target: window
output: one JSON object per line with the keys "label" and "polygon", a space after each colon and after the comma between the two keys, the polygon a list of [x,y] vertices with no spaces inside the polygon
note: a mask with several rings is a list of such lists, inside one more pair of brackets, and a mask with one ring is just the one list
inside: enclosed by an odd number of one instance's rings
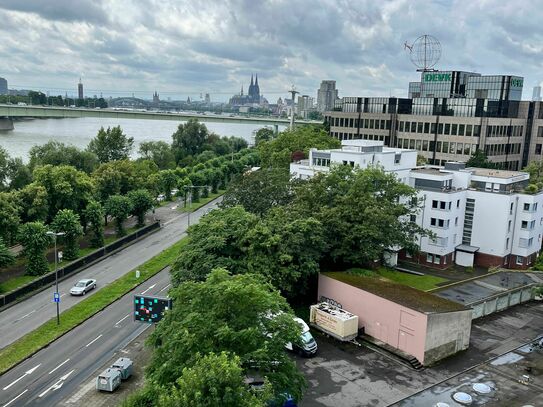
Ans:
{"label": "window", "polygon": [[444,201],[440,201],[440,209],[445,210],[446,208],[446,202]]}
{"label": "window", "polygon": [[431,218],[431,223],[430,221],[431,226],[436,226],[437,224],[437,219],[435,218]]}
{"label": "window", "polygon": [[432,200],[432,208],[438,208],[438,201],[436,200]]}
{"label": "window", "polygon": [[514,213],[513,212],[513,208],[514,204],[513,201],[510,205],[510,214]]}
{"label": "window", "polygon": [[434,264],[440,264],[441,262],[441,256],[439,255],[435,255],[434,258]]}
{"label": "window", "polygon": [[524,211],[530,211],[530,204],[528,203],[524,203],[523,208]]}
{"label": "window", "polygon": [[457,200],[457,208],[461,207],[460,206],[460,200]]}
{"label": "window", "polygon": [[405,257],[408,258],[412,258],[411,252],[410,254],[407,250],[405,253]]}
{"label": "window", "polygon": [[516,256],[516,264],[519,265],[523,265],[523,257],[521,256]]}
{"label": "window", "polygon": [[506,240],[506,248],[505,246],[506,250],[509,249],[509,245],[510,239],[509,236]]}
{"label": "window", "polygon": [[521,224],[521,228],[524,229],[528,229],[528,222],[526,221],[522,221]]}
{"label": "window", "polygon": [[425,260],[429,263],[432,263],[433,261],[433,255],[428,253],[427,255],[427,259]]}
{"label": "window", "polygon": [[508,234],[511,230],[511,226],[512,222],[510,219],[508,222]]}
{"label": "window", "polygon": [[524,248],[528,248],[532,246],[533,242],[533,238],[520,238],[519,241],[519,247]]}
{"label": "window", "polygon": [[410,222],[415,223],[416,221],[416,215],[410,215]]}
{"label": "window", "polygon": [[458,217],[456,217],[455,220],[455,226],[458,226]]}

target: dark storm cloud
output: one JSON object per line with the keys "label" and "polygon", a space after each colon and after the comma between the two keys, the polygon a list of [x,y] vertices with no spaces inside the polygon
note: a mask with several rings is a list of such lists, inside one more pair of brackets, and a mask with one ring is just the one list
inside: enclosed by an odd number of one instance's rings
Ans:
{"label": "dark storm cloud", "polygon": [[518,0],[513,3],[499,0],[389,0],[385,1],[365,0],[215,0],[205,2],[162,0],[43,1],[0,0],[0,57],[6,62],[0,72],[12,83],[29,83],[37,87],[74,87],[80,75],[89,89],[132,92],[143,91],[176,92],[213,90],[219,93],[238,92],[242,83],[247,88],[251,73],[258,72],[261,89],[264,93],[282,92],[294,83],[304,93],[314,95],[321,79],[336,79],[341,95],[387,95],[406,96],[407,81],[417,80],[419,76],[403,47],[404,42],[412,43],[418,36],[428,33],[440,38],[443,53],[437,67],[443,69],[474,70],[483,73],[501,73],[525,76],[525,97],[530,94],[530,87],[543,79],[543,33],[540,29],[543,11],[531,0]]}
{"label": "dark storm cloud", "polygon": [[35,13],[48,20],[69,21],[86,21],[100,24],[104,24],[107,20],[107,16],[102,9],[100,0],[4,0],[0,0],[0,8],[16,11]]}

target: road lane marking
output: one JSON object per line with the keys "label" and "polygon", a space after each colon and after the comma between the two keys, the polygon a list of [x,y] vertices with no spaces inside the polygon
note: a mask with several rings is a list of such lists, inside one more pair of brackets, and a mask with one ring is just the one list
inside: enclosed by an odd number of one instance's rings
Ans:
{"label": "road lane marking", "polygon": [[6,407],[8,406],[15,401],[25,393],[29,390],[27,389],[24,390],[24,391],[7,403],[2,406],[2,407]]}
{"label": "road lane marking", "polygon": [[33,311],[32,309],[32,311],[13,321],[14,323],[18,322],[23,319],[32,314],[37,311],[36,310],[35,308]]}
{"label": "road lane marking", "polygon": [[122,322],[124,320],[130,316],[130,314],[127,314],[127,315],[117,322],[115,325],[116,326]]}
{"label": "road lane marking", "polygon": [[154,284],[148,288],[142,292],[141,291],[141,295],[145,294],[146,293],[150,290],[156,286],[156,284]]}
{"label": "road lane marking", "polygon": [[54,392],[55,391],[62,387],[64,383],[65,380],[73,373],[75,369],[73,369],[65,375],[60,378],[52,385],[40,394],[37,396],[40,398],[47,394],[51,388]]}
{"label": "road lane marking", "polygon": [[165,290],[171,286],[171,284],[169,284],[167,285],[158,292],[161,292]]}
{"label": "road lane marking", "polygon": [[60,299],[61,298],[67,294],[65,293],[64,293],[60,295]]}
{"label": "road lane marking", "polygon": [[20,377],[11,383],[7,386],[3,388],[3,390],[7,390],[19,381],[28,375],[32,374],[41,364],[41,363],[39,364],[33,368],[27,371]]}
{"label": "road lane marking", "polygon": [[99,335],[99,336],[86,345],[87,348],[89,346],[96,341],[101,337],[104,335],[102,334]]}
{"label": "road lane marking", "polygon": [[70,360],[69,358],[67,359],[51,371],[47,374],[52,374],[54,372]]}

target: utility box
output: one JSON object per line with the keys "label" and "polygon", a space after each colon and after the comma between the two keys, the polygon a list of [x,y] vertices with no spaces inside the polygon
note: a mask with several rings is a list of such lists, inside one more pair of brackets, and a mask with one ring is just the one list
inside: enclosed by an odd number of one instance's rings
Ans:
{"label": "utility box", "polygon": [[320,303],[315,305],[310,306],[310,324],[325,333],[341,341],[349,341],[355,339],[358,334],[358,316],[350,313],[340,308],[331,305],[327,303]]}
{"label": "utility box", "polygon": [[96,380],[96,389],[102,391],[112,392],[116,390],[120,386],[121,382],[121,374],[118,369],[108,368],[99,375]]}
{"label": "utility box", "polygon": [[132,374],[133,364],[132,360],[128,358],[124,358],[120,357],[122,358],[117,359],[111,367],[113,369],[118,369],[121,375],[121,379],[124,380],[128,379]]}

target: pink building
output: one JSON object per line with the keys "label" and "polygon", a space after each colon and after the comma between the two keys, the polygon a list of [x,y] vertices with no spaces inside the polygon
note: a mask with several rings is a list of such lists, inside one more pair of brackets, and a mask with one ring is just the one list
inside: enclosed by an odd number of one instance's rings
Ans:
{"label": "pink building", "polygon": [[472,311],[462,305],[410,287],[370,277],[365,277],[343,272],[320,273],[318,292],[319,300],[335,304],[359,317],[359,328],[364,328],[366,334],[379,340],[414,357],[424,365],[430,365],[450,355],[468,348],[471,328]]}

